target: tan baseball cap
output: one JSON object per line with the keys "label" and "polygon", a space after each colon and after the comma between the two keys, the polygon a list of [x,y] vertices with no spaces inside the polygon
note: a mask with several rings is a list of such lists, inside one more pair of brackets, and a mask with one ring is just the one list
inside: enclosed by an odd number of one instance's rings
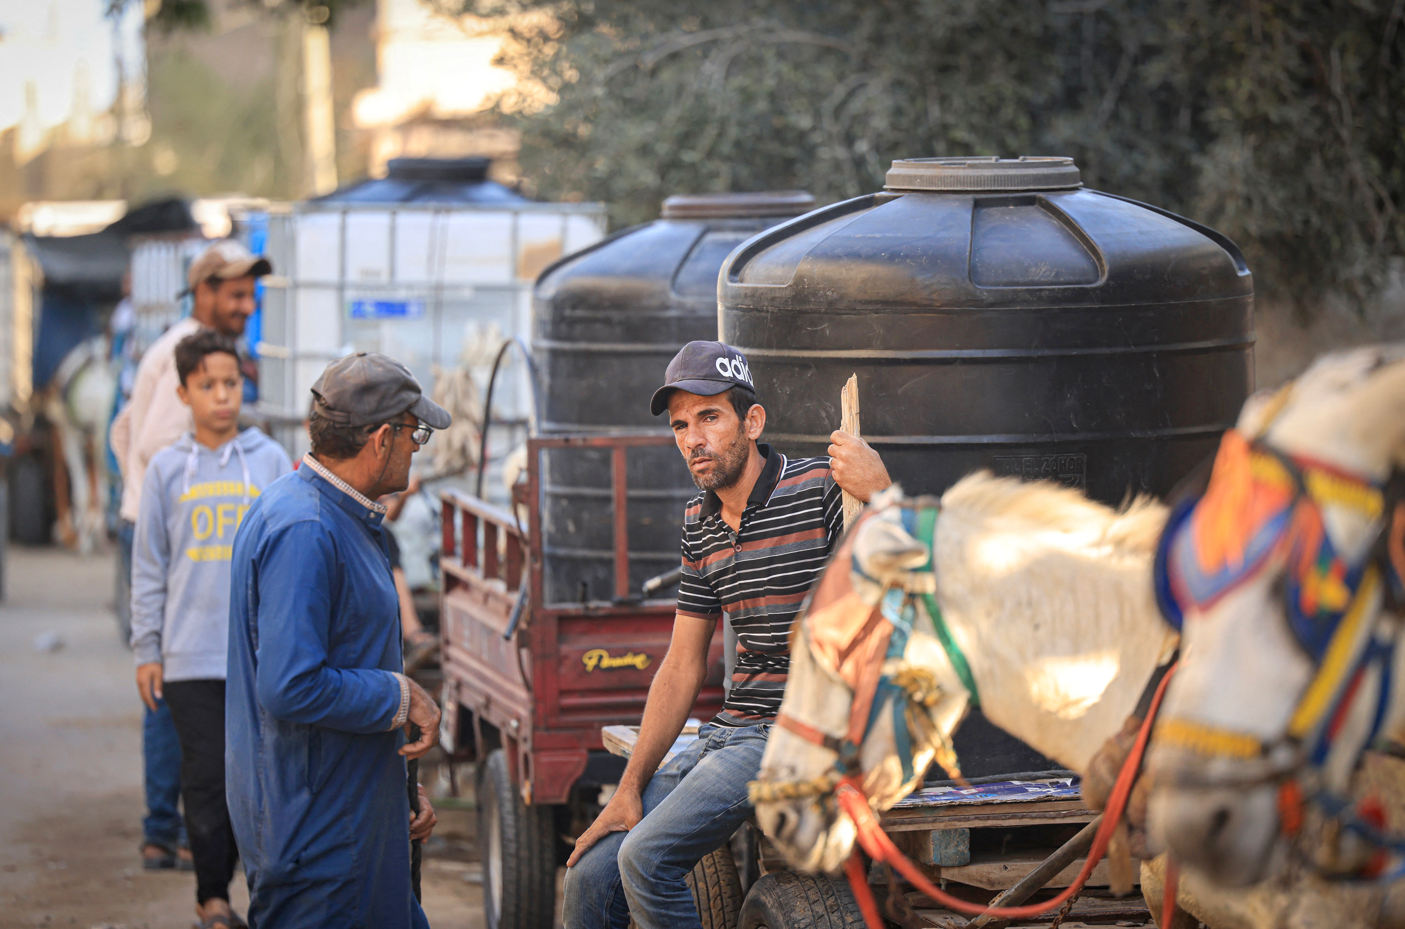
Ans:
{"label": "tan baseball cap", "polygon": [[188,273],[188,286],[192,292],[200,282],[215,278],[226,280],[252,275],[256,277],[271,274],[272,266],[267,258],[253,255],[242,243],[234,239],[225,239],[215,243],[191,263]]}

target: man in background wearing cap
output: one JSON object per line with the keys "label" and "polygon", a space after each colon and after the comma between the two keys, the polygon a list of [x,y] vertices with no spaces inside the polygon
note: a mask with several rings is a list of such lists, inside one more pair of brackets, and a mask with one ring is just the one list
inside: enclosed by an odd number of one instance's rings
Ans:
{"label": "man in background wearing cap", "polygon": [[[129,591],[133,540],[147,466],[153,456],[193,429],[190,411],[176,395],[180,382],[174,361],[175,346],[184,338],[206,327],[234,339],[243,334],[248,317],[255,311],[255,280],[272,272],[269,260],[252,254],[237,240],[219,240],[191,263],[187,279],[193,302],[191,316],[175,323],[146,349],[137,368],[131,399],[112,424],[109,441],[122,474],[123,488],[119,511],[119,590]],[[176,732],[164,701],[158,701],[156,710],[145,709],[143,728],[144,771],[148,812],[144,822],[143,862],[147,868],[174,867],[181,822],[178,812],[180,752]],[[122,617],[130,617],[130,603],[118,602],[117,608]]]}
{"label": "man in background wearing cap", "polygon": [[[254,929],[362,926],[391,929],[428,926],[411,890],[409,840],[427,838],[436,818],[421,790],[421,814],[412,820],[406,790],[406,758],[419,758],[438,741],[439,710],[430,695],[403,675],[398,598],[389,563],[380,496],[406,489],[413,452],[451,422],[448,413],[428,399],[406,367],[382,355],[361,352],[331,364],[313,386],[314,404],[309,426],[312,450],[298,470],[270,485],[248,511],[234,541],[227,690],[227,791],[232,824],[250,888],[249,924]],[[407,745],[409,725],[420,727],[420,738]]]}
{"label": "man in background wearing cap", "polygon": [[[768,732],[781,704],[789,663],[789,633],[796,614],[843,530],[842,489],[864,502],[891,483],[879,456],[859,438],[835,431],[827,458],[791,459],[759,441],[767,414],[757,402],[747,358],[722,342],[690,342],[672,360],[650,406],[655,416],[667,412],[677,444],[701,493],[686,505],[682,536],[682,576],[670,648],[653,680],[634,752],[611,800],[576,845],[568,862],[563,911],[565,929],[625,929],[632,917],[641,929],[701,929],[699,914],[684,879],[702,857],[724,844],[751,813],[747,784],[757,778]],[[662,767],[657,767],[680,734],[709,670],[707,655],[718,619],[725,617],[738,637],[737,661],[721,712],[698,731],[698,739]]]}

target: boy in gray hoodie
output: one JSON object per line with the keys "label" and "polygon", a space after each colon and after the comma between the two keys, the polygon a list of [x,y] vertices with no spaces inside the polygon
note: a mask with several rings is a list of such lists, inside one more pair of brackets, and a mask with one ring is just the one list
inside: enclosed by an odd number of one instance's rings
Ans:
{"label": "boy in gray hoodie", "polygon": [[203,330],[182,340],[174,349],[181,401],[191,408],[195,430],[153,456],[145,475],[133,549],[131,641],[137,664],[137,689],[150,708],[164,695],[181,743],[182,800],[197,880],[197,912],[202,927],[240,926],[227,901],[237,853],[225,798],[225,691],[230,593],[230,560],[234,535],[249,505],[271,482],[293,470],[284,449],[257,429],[238,431],[243,383],[234,344],[215,330]]}

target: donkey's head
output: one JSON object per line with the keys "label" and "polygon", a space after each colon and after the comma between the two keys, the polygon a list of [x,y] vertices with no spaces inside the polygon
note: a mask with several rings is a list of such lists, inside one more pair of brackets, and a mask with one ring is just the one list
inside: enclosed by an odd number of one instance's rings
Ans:
{"label": "donkey's head", "polygon": [[1286,849],[1283,826],[1299,816],[1297,796],[1325,791],[1342,795],[1360,753],[1387,724],[1397,620],[1381,618],[1382,597],[1399,568],[1380,558],[1396,513],[1383,490],[1390,475],[1405,463],[1405,345],[1354,350],[1326,357],[1284,390],[1252,399],[1223,443],[1205,496],[1172,515],[1159,557],[1158,590],[1170,614],[1184,614],[1182,665],[1169,689],[1153,748],[1152,828],[1178,858],[1224,884],[1244,885],[1263,879]]}
{"label": "donkey's head", "polygon": [[900,504],[895,490],[884,495],[847,538],[812,593],[811,600],[792,632],[791,662],[782,711],[771,734],[753,796],[761,826],[793,864],[811,870],[836,870],[849,854],[854,838],[853,823],[839,814],[831,792],[845,774],[860,782],[874,806],[885,809],[913,790],[934,758],[939,760],[967,706],[967,693],[931,631],[932,627],[906,593],[930,586],[929,547],[909,533],[921,511]]}

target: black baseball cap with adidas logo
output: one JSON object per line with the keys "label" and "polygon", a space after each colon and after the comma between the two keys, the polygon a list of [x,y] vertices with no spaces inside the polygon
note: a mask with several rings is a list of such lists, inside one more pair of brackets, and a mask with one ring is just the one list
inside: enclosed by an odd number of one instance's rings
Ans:
{"label": "black baseball cap with adidas logo", "polygon": [[656,417],[667,410],[669,398],[674,390],[681,390],[703,396],[714,396],[738,386],[754,393],[755,389],[747,360],[741,352],[723,343],[715,341],[694,341],[686,344],[670,362],[665,372],[665,384],[654,393],[651,402],[651,411]]}

